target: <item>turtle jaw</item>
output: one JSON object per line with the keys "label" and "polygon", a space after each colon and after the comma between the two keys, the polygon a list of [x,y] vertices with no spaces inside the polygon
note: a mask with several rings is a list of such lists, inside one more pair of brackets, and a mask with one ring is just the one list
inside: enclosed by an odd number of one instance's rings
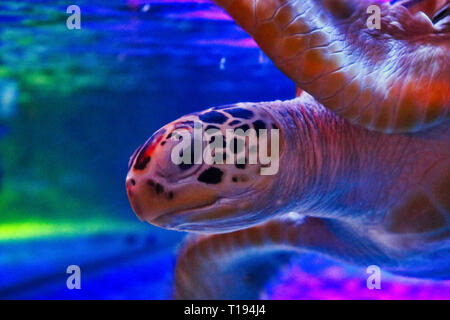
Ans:
{"label": "turtle jaw", "polygon": [[187,232],[202,233],[219,233],[235,231],[260,222],[264,218],[263,209],[266,205],[260,200],[262,197],[255,192],[248,192],[232,197],[228,197],[221,195],[195,206],[191,207],[187,204],[182,208],[171,210],[159,215],[151,220],[150,223],[161,228]]}
{"label": "turtle jaw", "polygon": [[195,207],[188,209],[175,211],[171,211],[161,214],[150,221],[150,223],[161,228],[175,230],[184,230],[182,226],[186,224],[190,217],[194,216],[198,213],[212,208],[216,202],[215,201],[210,204],[201,205],[197,207]]}
{"label": "turtle jaw", "polygon": [[219,198],[218,192],[212,189],[203,187],[199,185],[191,185],[187,189],[184,183],[172,188],[170,192],[166,192],[162,187],[162,183],[129,173],[126,183],[127,194],[131,205],[137,217],[142,221],[146,221],[154,225],[164,228],[174,228],[188,217],[198,210],[213,206]]}
{"label": "turtle jaw", "polygon": [[[177,212],[168,213],[157,218],[152,221],[151,224],[166,229],[193,233],[206,234],[212,234],[233,232],[241,229],[245,229],[253,225],[260,223],[261,216],[257,218],[257,214],[248,212],[244,215],[240,214],[238,210],[231,206],[223,206],[215,202],[214,204]],[[209,219],[205,217],[216,214],[218,212],[228,217]],[[174,219],[177,215],[179,217]]]}
{"label": "turtle jaw", "polygon": [[268,198],[263,194],[272,187],[266,185],[257,187],[239,188],[235,186],[232,193],[221,185],[214,185],[197,182],[197,176],[190,177],[185,181],[172,184],[150,171],[142,173],[132,170],[127,174],[126,189],[130,204],[137,217],[143,222],[147,222],[155,226],[166,229],[204,233],[233,231],[247,227],[264,219],[263,215],[257,216],[253,212],[260,210],[268,205],[263,199]]}

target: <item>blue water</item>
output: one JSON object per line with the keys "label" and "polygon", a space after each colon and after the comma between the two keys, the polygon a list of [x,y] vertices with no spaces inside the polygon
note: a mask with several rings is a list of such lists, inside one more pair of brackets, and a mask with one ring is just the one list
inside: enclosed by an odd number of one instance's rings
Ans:
{"label": "blue water", "polygon": [[[184,114],[212,106],[243,101],[259,101],[293,97],[294,85],[282,75],[242,31],[209,1],[76,1],[81,10],[81,30],[66,29],[67,8],[74,1],[7,1],[0,2],[0,84],[8,84],[0,87],[0,102],[0,167],[4,171],[0,193],[0,298],[170,298],[176,249],[184,234],[161,230],[138,222],[128,203],[124,187],[128,159],[136,147],[161,126]],[[81,291],[71,291],[66,288],[66,267],[72,264],[80,265],[83,277]],[[103,221],[105,227],[91,231],[92,218]],[[60,225],[78,223],[80,230],[68,232]],[[36,224],[31,231],[20,226],[30,221]],[[132,226],[125,231],[114,225],[123,223]],[[46,224],[50,224],[53,235],[43,231]]]}

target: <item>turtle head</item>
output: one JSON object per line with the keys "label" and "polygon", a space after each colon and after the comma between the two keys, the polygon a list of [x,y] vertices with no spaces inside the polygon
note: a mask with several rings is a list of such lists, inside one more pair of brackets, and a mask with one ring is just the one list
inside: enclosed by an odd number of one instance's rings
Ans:
{"label": "turtle head", "polygon": [[[266,218],[264,212],[267,207],[274,189],[278,168],[277,147],[274,137],[279,138],[274,122],[267,114],[252,105],[240,104],[218,108],[212,108],[200,113],[185,116],[167,125],[153,134],[145,144],[137,149],[130,159],[126,185],[127,192],[131,205],[139,218],[157,226],[169,229],[203,232],[217,232],[234,230],[258,223]],[[259,155],[264,153],[265,157],[260,161]]]}

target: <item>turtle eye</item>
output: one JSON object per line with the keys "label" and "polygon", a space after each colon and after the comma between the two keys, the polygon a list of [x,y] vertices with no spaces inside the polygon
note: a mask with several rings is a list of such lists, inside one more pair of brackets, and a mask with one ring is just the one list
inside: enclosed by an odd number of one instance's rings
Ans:
{"label": "turtle eye", "polygon": [[[199,165],[199,159],[201,159],[201,147],[202,141],[199,142],[194,139],[191,128],[180,127],[169,134],[163,147],[165,151],[163,155],[164,159],[161,166],[162,174],[166,176],[174,176],[183,177],[192,174],[194,169],[198,169]],[[172,156],[176,156],[176,161],[172,160]],[[195,152],[195,148],[198,148],[200,143],[200,149]]]}
{"label": "turtle eye", "polygon": [[186,153],[188,154],[189,162],[188,160],[186,164],[183,160],[183,162],[177,165],[180,170],[182,171],[186,171],[194,167],[195,163],[194,152],[193,152],[189,149],[183,149],[185,150],[181,150],[179,153],[180,158],[183,158],[185,152]]}

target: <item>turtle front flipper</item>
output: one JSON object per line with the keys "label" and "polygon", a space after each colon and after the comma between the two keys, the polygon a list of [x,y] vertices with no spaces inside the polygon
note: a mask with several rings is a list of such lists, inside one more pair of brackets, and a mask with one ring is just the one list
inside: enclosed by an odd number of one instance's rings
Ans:
{"label": "turtle front flipper", "polygon": [[[435,125],[448,118],[450,106],[450,63],[448,9],[442,8],[443,0],[417,1],[393,1],[389,3],[379,0],[371,2],[348,0],[214,0],[221,6],[249,33],[280,70],[295,82],[297,86],[311,94],[322,104],[353,123],[369,129],[388,133],[418,131]],[[376,14],[379,7],[381,18],[379,28],[370,15]]]}
{"label": "turtle front flipper", "polygon": [[270,221],[264,224],[247,229],[236,231],[231,233],[202,236],[191,238],[182,249],[178,257],[175,276],[175,298],[180,299],[256,299],[260,298],[265,285],[270,279],[274,277],[282,266],[287,264],[293,256],[306,250],[320,252],[334,258],[368,266],[374,264],[386,266],[391,259],[366,238],[348,230],[338,222],[319,218],[293,219],[289,217]]}

